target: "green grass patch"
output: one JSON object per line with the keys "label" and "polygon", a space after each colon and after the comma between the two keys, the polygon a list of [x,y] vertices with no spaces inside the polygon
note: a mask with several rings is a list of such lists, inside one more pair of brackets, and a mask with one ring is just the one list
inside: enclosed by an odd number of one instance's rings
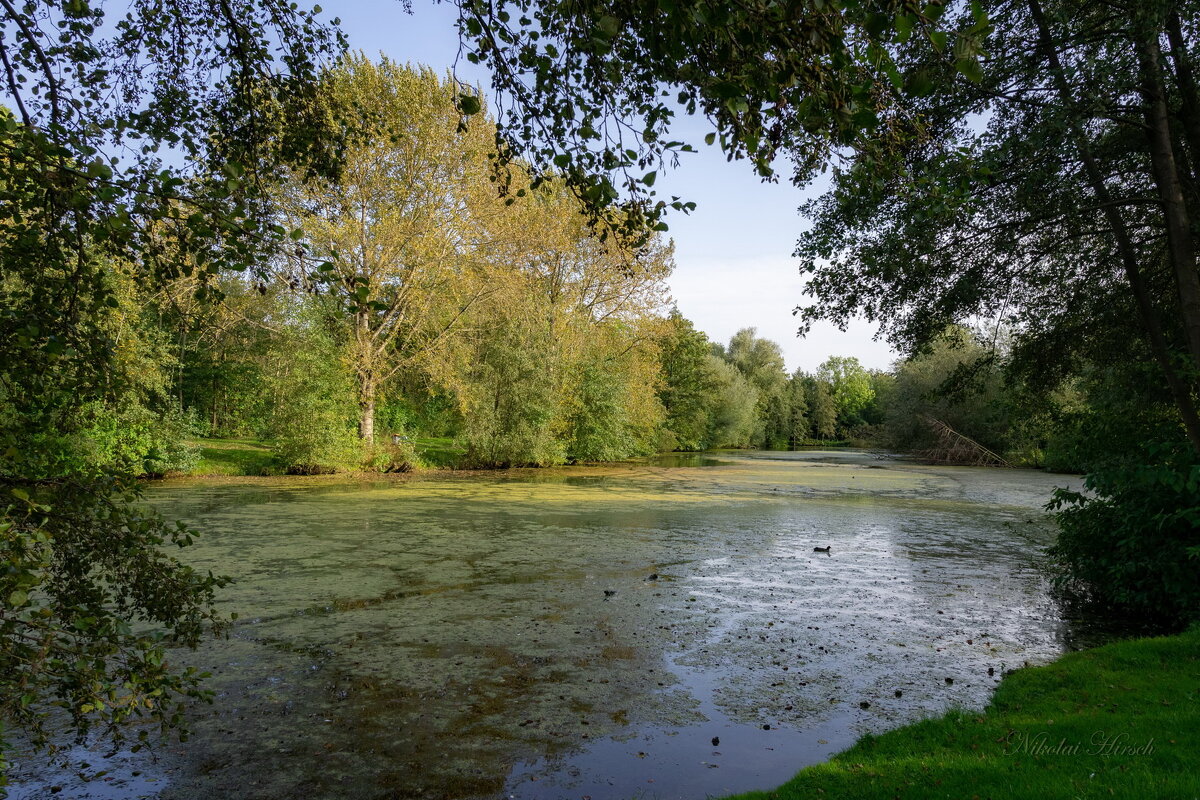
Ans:
{"label": "green grass patch", "polygon": [[982,713],[954,712],[881,735],[865,737],[829,762],[807,768],[777,790],[739,795],[743,800],[882,799],[977,798],[981,800],[1109,798],[1200,798],[1200,627],[1178,636],[1124,641],[1067,655],[1049,666],[1019,670],[1002,680],[990,706]]}
{"label": "green grass patch", "polygon": [[[810,439],[806,439],[801,441],[796,442],[795,446],[799,448],[842,448],[851,447],[854,443],[849,439],[832,440]],[[789,447],[783,447],[782,449],[792,449]]]}
{"label": "green grass patch", "polygon": [[456,444],[454,439],[450,437],[413,437],[412,442],[420,458],[424,464],[437,468],[456,468],[466,453],[466,448]]}
{"label": "green grass patch", "polygon": [[272,474],[274,470],[274,455],[270,445],[254,439],[199,439],[190,442],[201,449],[201,456],[195,467],[186,474],[194,476],[247,476]]}

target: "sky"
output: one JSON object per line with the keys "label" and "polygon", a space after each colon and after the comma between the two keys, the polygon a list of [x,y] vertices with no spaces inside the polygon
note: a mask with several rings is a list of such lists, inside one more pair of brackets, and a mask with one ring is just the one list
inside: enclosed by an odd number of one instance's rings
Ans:
{"label": "sky", "polygon": [[[681,138],[692,143],[700,152],[683,155],[679,168],[660,173],[656,186],[660,197],[679,196],[698,205],[690,215],[675,213],[667,220],[675,245],[676,269],[670,281],[671,294],[681,313],[715,341],[727,341],[739,328],[752,327],[781,346],[789,371],[800,368],[811,372],[830,355],[855,356],[869,369],[887,369],[897,356],[884,341],[874,341],[875,328],[864,322],[853,323],[845,333],[822,323],[804,339],[797,338],[797,321],[792,312],[797,305],[809,304],[792,252],[805,224],[797,209],[815,190],[801,191],[785,180],[773,184],[760,182],[746,162],[727,163],[719,148],[704,146],[702,119],[680,127]],[[453,66],[458,48],[454,5],[415,0],[411,16],[397,0],[339,0],[328,13],[338,15],[351,47],[372,56],[382,53],[396,61],[426,64],[438,70]],[[455,69],[459,79],[489,87],[488,73],[463,59]]]}

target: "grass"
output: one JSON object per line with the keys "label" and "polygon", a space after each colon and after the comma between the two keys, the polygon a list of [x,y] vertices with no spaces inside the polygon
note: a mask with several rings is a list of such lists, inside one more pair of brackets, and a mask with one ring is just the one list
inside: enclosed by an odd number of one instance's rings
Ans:
{"label": "grass", "polygon": [[[255,476],[279,474],[270,444],[251,438],[231,439],[204,438],[189,441],[201,449],[200,458],[195,467],[184,474],[195,477],[208,476]],[[412,441],[423,463],[433,468],[456,468],[466,451],[448,437],[414,437]]]}
{"label": "grass", "polygon": [[450,437],[413,437],[412,442],[422,462],[430,467],[441,468],[456,468],[467,450],[456,444],[454,439]]}
{"label": "grass", "polygon": [[[853,441],[849,439],[842,439],[838,440],[830,439],[806,439],[795,442],[795,446],[804,448],[817,447],[823,447],[842,448],[854,445]],[[792,448],[786,445],[778,449],[788,450]]]}
{"label": "grass", "polygon": [[1178,636],[1124,641],[1068,655],[1048,666],[1020,670],[1003,679],[989,707],[982,713],[955,712],[881,735],[865,737],[829,762],[804,769],[778,790],[740,795],[741,800],[870,799],[976,798],[980,800],[1110,798],[1193,800],[1200,797],[1200,631],[1199,627]]}
{"label": "grass", "polygon": [[186,474],[194,476],[236,476],[273,474],[273,453],[269,445],[255,439],[213,439],[207,438],[195,440],[190,443],[201,448],[200,458],[195,467]]}

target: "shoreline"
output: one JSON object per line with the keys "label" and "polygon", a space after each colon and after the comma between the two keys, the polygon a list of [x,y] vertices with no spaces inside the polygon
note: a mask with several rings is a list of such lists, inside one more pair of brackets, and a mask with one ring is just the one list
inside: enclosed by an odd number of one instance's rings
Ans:
{"label": "shoreline", "polygon": [[983,712],[957,710],[878,735],[867,735],[826,762],[804,768],[775,790],[735,794],[727,800],[789,800],[819,796],[828,800],[884,800],[939,797],[1019,798],[1144,797],[1200,797],[1200,625],[1178,634],[1157,637],[1126,639],[1066,654],[1049,664],[1007,672]]}

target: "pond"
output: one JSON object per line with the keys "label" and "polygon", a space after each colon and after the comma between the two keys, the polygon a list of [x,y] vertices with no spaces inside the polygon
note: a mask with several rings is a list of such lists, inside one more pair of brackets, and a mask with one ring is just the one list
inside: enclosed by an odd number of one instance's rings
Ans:
{"label": "pond", "polygon": [[405,479],[319,478],[199,480],[163,482],[147,492],[151,502],[205,532],[186,558],[196,566],[235,577],[221,601],[241,616],[228,637],[176,658],[210,669],[217,702],[195,709],[192,740],[163,744],[154,755],[92,753],[89,768],[109,773],[86,784],[69,772],[25,774],[12,789],[13,798],[527,798],[694,798],[774,787],[803,766],[826,759],[866,732],[878,732],[958,706],[981,709],[1004,671],[1049,661],[1071,646],[1073,633],[1050,596],[1039,564],[1052,533],[1041,509],[1055,485],[1079,486],[1079,479],[1030,471],[923,466],[861,452],[726,452],[632,464],[491,473],[434,473]]}

